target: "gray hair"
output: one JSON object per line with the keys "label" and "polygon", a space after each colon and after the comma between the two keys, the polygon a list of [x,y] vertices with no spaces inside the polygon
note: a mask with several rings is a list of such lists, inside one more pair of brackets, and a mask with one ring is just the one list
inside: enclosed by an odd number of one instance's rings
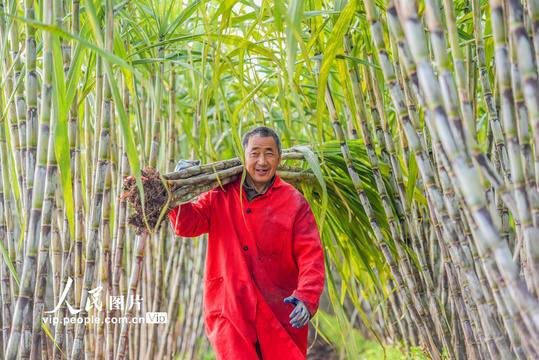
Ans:
{"label": "gray hair", "polygon": [[244,152],[246,149],[250,138],[254,136],[266,137],[270,136],[274,138],[279,154],[281,151],[281,140],[278,134],[272,129],[266,126],[259,126],[252,129],[245,133],[242,139],[242,147]]}

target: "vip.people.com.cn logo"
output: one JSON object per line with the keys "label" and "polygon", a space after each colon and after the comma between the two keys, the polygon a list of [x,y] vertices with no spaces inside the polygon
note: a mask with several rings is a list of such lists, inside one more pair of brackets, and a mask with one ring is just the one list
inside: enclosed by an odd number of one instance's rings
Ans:
{"label": "vip.people.com.cn logo", "polygon": [[[77,316],[78,313],[82,311],[83,308],[76,310],[66,299],[74,279],[70,277],[61,295],[58,303],[52,311],[44,311],[44,314],[49,314],[44,316],[43,321],[55,325],[61,322],[65,325],[78,323],[91,324],[98,324],[102,323],[109,324],[139,323],[154,324],[163,324],[168,322],[168,314],[165,312],[146,312],[144,317],[135,316],[109,317],[101,318],[98,314],[103,312],[103,303],[101,300],[102,285],[88,292],[88,298],[84,308],[87,313],[94,307],[97,312],[89,316]],[[139,296],[132,295],[126,300],[124,296],[108,296],[108,311],[118,310],[122,312],[131,310],[136,304],[136,310],[140,311],[142,302],[144,299]],[[61,305],[65,303],[69,314],[61,318],[51,314],[57,314],[61,309]]]}

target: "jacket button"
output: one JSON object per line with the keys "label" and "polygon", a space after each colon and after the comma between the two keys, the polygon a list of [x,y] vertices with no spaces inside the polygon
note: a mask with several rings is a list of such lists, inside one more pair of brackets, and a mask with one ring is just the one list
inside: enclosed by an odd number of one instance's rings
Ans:
{"label": "jacket button", "polygon": [[249,247],[245,246],[243,247],[244,251],[247,251],[249,249],[247,248]]}
{"label": "jacket button", "polygon": [[247,209],[246,211],[247,213],[251,213],[251,209]]}

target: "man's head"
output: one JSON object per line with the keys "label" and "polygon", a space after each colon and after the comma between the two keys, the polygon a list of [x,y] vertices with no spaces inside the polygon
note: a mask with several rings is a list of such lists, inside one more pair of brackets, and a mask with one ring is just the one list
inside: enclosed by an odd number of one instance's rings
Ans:
{"label": "man's head", "polygon": [[247,171],[257,188],[264,188],[271,180],[276,172],[281,159],[281,141],[279,136],[275,131],[268,127],[264,126],[259,126],[250,130],[243,136],[242,143],[246,161],[245,166]]}

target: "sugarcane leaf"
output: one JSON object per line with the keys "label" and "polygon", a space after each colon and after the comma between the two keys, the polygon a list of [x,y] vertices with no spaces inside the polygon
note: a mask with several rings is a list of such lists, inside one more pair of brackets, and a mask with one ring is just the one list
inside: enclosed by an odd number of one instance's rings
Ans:
{"label": "sugarcane leaf", "polygon": [[326,270],[328,287],[331,301],[333,305],[338,322],[342,337],[345,344],[346,349],[350,359],[354,359],[359,360],[357,347],[354,340],[353,332],[343,307],[339,299],[339,296],[336,290],[335,283],[333,277],[332,272],[329,266],[329,260],[325,251]]}
{"label": "sugarcane leaf", "polygon": [[357,63],[360,64],[373,67],[377,69],[381,69],[379,66],[368,61],[355,57],[344,54],[337,54],[336,57],[338,59],[347,59]]}
{"label": "sugarcane leaf", "polygon": [[317,178],[320,185],[322,189],[322,206],[320,218],[320,222],[319,227],[322,228],[324,224],[328,203],[328,195],[326,186],[326,182],[323,175],[321,165],[318,158],[314,152],[308,148],[304,146],[298,146],[295,148],[301,152],[311,168],[313,172]]}
{"label": "sugarcane leaf", "polygon": [[[116,65],[126,69],[136,76],[138,80],[146,86],[146,89],[152,99],[155,99],[153,88],[149,82],[141,73],[117,56],[104,50],[102,47],[98,46],[79,36],[70,33],[54,25],[45,24],[41,22],[0,12],[0,15],[4,15],[13,18],[43,31],[78,42],[110,61]],[[87,1],[86,4],[87,13],[92,14],[96,17],[95,12],[92,1]],[[94,34],[97,34],[96,38],[100,40],[100,32],[99,32],[95,21],[91,23],[94,27]],[[94,16],[89,16],[91,22]],[[101,43],[103,41],[97,41]]]}
{"label": "sugarcane leaf", "polygon": [[168,29],[164,32],[167,34],[171,34],[175,32],[176,28],[180,26],[196,11],[198,6],[202,1],[200,0],[195,0],[190,3],[182,12],[176,19],[173,23],[170,24]]}
{"label": "sugarcane leaf", "polygon": [[409,163],[409,171],[408,178],[407,191],[408,201],[410,205],[412,202],[413,196],[414,198],[415,185],[417,178],[418,172],[418,168],[414,153],[412,152]]}
{"label": "sugarcane leaf", "polygon": [[65,357],[67,357],[60,347],[59,346],[52,335],[51,334],[48,328],[43,320],[42,321],[42,328],[58,349],[62,354]]}
{"label": "sugarcane leaf", "polygon": [[[303,4],[303,0],[290,0],[288,8],[288,13],[289,21],[287,25],[286,32],[286,44],[287,50],[286,54],[287,58],[287,66],[289,77],[292,77],[295,71],[295,63],[297,50],[298,40],[296,36],[300,31],[300,25],[302,16]],[[299,40],[301,41],[301,37]]]}
{"label": "sugarcane leaf", "polygon": [[[115,27],[114,43],[113,47],[115,55],[117,53],[119,57],[123,59],[127,59],[128,57],[127,51],[124,44],[122,40],[122,36]],[[125,81],[127,87],[131,94],[135,93],[134,92],[134,87],[132,77],[130,72],[126,68],[121,68],[123,76],[123,80]],[[129,58],[132,67],[132,61],[131,63],[132,58]]]}
{"label": "sugarcane leaf", "polygon": [[229,16],[230,13],[232,8],[238,1],[239,0],[226,0],[221,2],[219,7],[212,17],[210,21],[212,23],[213,23],[217,20],[219,16],[225,14],[224,18]]}
{"label": "sugarcane leaf", "polygon": [[4,260],[9,268],[11,273],[15,280],[18,286],[19,285],[20,287],[20,281],[16,271],[10,259],[9,254],[3,242],[5,238],[7,241],[7,237],[4,237],[4,239],[1,238],[0,239],[0,243],[4,257]]}
{"label": "sugarcane leaf", "polygon": [[[266,57],[271,60],[284,71],[285,69],[281,61],[268,49],[264,47],[258,45],[239,36],[235,35],[224,35],[210,34],[211,38],[217,41],[220,41],[226,44],[257,53],[261,55]],[[198,38],[192,40],[200,40]]]}
{"label": "sugarcane leaf", "polygon": [[215,90],[211,81],[206,78],[200,71],[190,64],[184,62],[176,61],[172,60],[172,62],[186,68],[191,70],[196,74],[203,80],[207,83],[212,90]]}
{"label": "sugarcane leaf", "polygon": [[331,344],[331,341],[326,337],[322,331],[322,330],[318,325],[319,320],[319,316],[323,318],[330,327],[335,331],[332,324],[329,321],[323,311],[317,311],[317,312],[314,318],[311,322],[317,334],[321,336],[324,341],[325,341],[329,344]]}
{"label": "sugarcane leaf", "polygon": [[[22,211],[22,198],[20,194],[20,189],[15,166],[14,157],[14,153],[11,151],[7,151],[9,171],[8,171],[11,182],[11,188],[15,197],[15,201],[16,207],[19,223],[23,222]],[[9,123],[6,121],[4,121],[5,129],[6,141],[7,145],[11,143],[11,134],[9,130]]]}
{"label": "sugarcane leaf", "polygon": [[[54,145],[62,187],[66,215],[69,223],[71,239],[74,239],[74,205],[73,200],[69,141],[68,134],[67,125],[68,105],[73,101],[65,102],[66,96],[65,80],[63,70],[63,62],[60,42],[57,36],[52,36],[53,48],[53,91],[52,102],[53,116],[56,116],[54,123]],[[75,92],[73,91],[73,98]]]}
{"label": "sugarcane leaf", "polygon": [[357,111],[356,104],[348,87],[349,71],[345,61],[337,61],[338,72],[339,74],[339,79],[341,84],[341,88],[344,94],[344,99],[345,97],[346,102],[345,104],[350,108],[351,116],[357,119]]}
{"label": "sugarcane leaf", "polygon": [[269,78],[268,76],[267,78],[263,79],[236,107],[233,114],[233,122],[239,122],[238,117],[239,113],[241,110],[252,98],[264,84]]}
{"label": "sugarcane leaf", "polygon": [[323,143],[322,133],[323,125],[322,120],[324,116],[325,108],[325,92],[326,86],[334,58],[339,50],[343,48],[342,38],[347,30],[357,5],[357,0],[351,0],[344,10],[342,12],[330,35],[326,49],[324,49],[324,56],[323,58],[318,81],[317,110],[317,124],[319,131],[319,143]]}

